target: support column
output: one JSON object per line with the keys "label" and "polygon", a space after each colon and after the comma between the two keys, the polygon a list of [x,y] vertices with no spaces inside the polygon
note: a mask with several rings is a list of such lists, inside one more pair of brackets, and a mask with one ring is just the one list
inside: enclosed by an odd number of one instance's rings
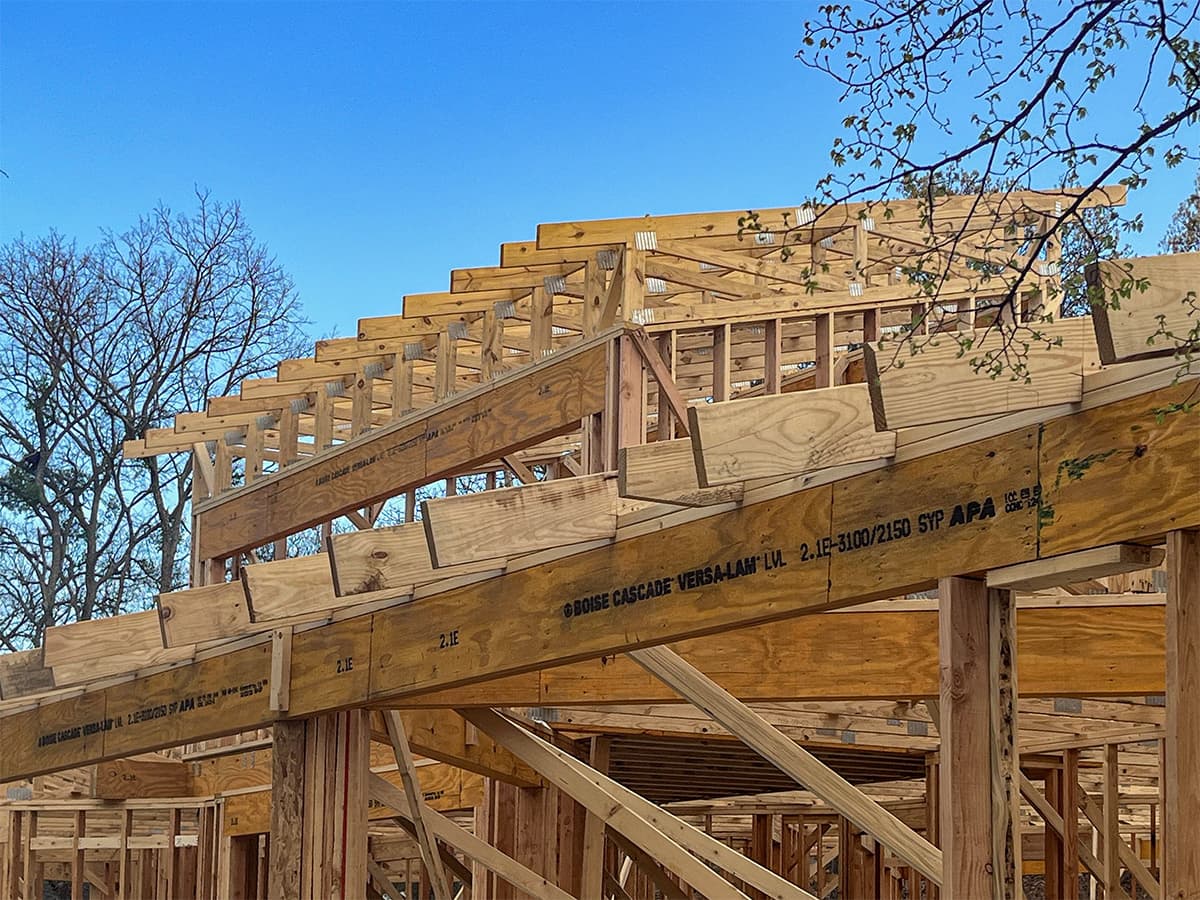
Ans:
{"label": "support column", "polygon": [[272,770],[272,797],[268,891],[269,900],[288,900],[301,895],[301,855],[303,818],[305,725],[303,720],[286,721],[280,719],[273,727]]}
{"label": "support column", "polygon": [[[367,818],[370,734],[367,710],[351,710],[311,718],[302,723],[283,723],[297,732],[283,735],[285,754],[292,759],[292,768],[283,773],[285,763],[273,756],[273,775],[283,778],[282,807],[279,798],[273,798],[269,896],[308,899],[363,897],[367,882]],[[287,878],[295,878],[291,867],[299,862],[299,889],[291,892]],[[299,825],[277,821],[299,807]],[[293,828],[299,833],[299,852],[287,850],[286,842],[297,838]],[[277,830],[286,843],[282,848],[275,843]],[[276,883],[276,871],[283,871],[282,882]],[[297,778],[291,769],[301,769],[303,777]],[[303,741],[303,748],[289,749]]]}
{"label": "support column", "polygon": [[1166,687],[1165,794],[1163,856],[1163,897],[1169,900],[1193,900],[1200,897],[1200,842],[1195,839],[1196,822],[1200,822],[1200,707],[1196,699],[1200,692],[1200,529],[1169,532],[1167,541],[1166,656]]}
{"label": "support column", "polygon": [[1005,899],[1019,896],[1019,783],[1016,747],[1014,603],[1011,591],[988,590],[981,581],[952,577],[939,582],[939,646],[941,679],[940,830],[948,896]]}
{"label": "support column", "polygon": [[[595,896],[600,894],[603,882],[604,864],[605,822],[598,816],[589,812],[585,818],[581,873],[581,895]],[[609,756],[609,739],[606,735],[591,738],[590,753],[590,762],[592,769],[607,775]]]}

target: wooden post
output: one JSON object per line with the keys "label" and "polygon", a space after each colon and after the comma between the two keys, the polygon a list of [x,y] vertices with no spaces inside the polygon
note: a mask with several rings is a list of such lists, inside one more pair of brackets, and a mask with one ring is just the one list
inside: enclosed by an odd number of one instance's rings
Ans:
{"label": "wooden post", "polygon": [[618,383],[618,448],[644,444],[645,428],[645,384],[642,359],[629,335],[622,335],[619,340]]}
{"label": "wooden post", "polygon": [[414,363],[401,352],[394,355],[391,371],[391,388],[392,406],[391,417],[396,420],[412,409],[413,377]]}
{"label": "wooden post", "polygon": [[306,722],[304,735],[302,796],[303,818],[300,828],[300,892],[292,895],[304,898],[343,897],[362,897],[367,882],[367,783],[369,776],[369,723],[366,711],[356,709],[312,718]]}
{"label": "wooden post", "polygon": [[1192,900],[1200,897],[1200,841],[1196,840],[1195,831],[1200,820],[1200,711],[1196,699],[1200,691],[1200,529],[1169,532],[1167,539],[1166,658],[1166,685],[1165,792],[1163,856],[1163,897],[1169,900]]}
{"label": "wooden post", "polygon": [[835,338],[834,318],[832,313],[818,315],[815,319],[815,387],[820,388],[831,387],[834,383],[834,374],[833,370]]}
{"label": "wooden post", "polygon": [[305,724],[303,720],[290,721],[278,720],[273,727],[272,772],[271,845],[269,865],[268,892],[269,900],[285,900],[299,896],[301,888],[301,849],[302,843],[304,779]]}
{"label": "wooden post", "polygon": [[947,896],[1008,899],[1019,895],[1019,817],[1013,792],[1018,791],[1015,754],[1015,641],[1012,633],[1013,605],[1011,591],[989,591],[982,581],[951,577],[939,582],[939,642],[941,678],[940,834],[944,858]]}
{"label": "wooden post", "polygon": [[1104,893],[1106,900],[1118,898],[1126,896],[1120,881],[1121,865],[1119,847],[1121,840],[1119,821],[1119,749],[1117,744],[1105,744],[1104,749],[1104,766],[1102,796],[1103,827],[1103,852],[1102,859],[1104,875]]}
{"label": "wooden post", "polygon": [[585,273],[585,293],[582,320],[584,337],[588,338],[594,336],[600,328],[600,320],[607,291],[605,274],[599,263],[598,256],[594,255],[586,262]]}
{"label": "wooden post", "polygon": [[781,393],[782,375],[782,321],[777,318],[767,320],[764,326],[764,381],[763,385],[764,393],[773,395]]}
{"label": "wooden post", "polygon": [[[1057,897],[1062,895],[1062,882],[1064,853],[1062,837],[1047,819],[1044,826],[1044,880],[1046,897]],[[1048,771],[1045,778],[1045,795],[1049,803],[1061,814],[1062,778],[1061,769],[1055,768]]]}
{"label": "wooden post", "polygon": [[535,286],[532,293],[530,319],[530,337],[531,361],[538,362],[553,350],[553,295],[542,286]]}
{"label": "wooden post", "polygon": [[712,327],[712,334],[713,386],[712,396],[713,402],[722,402],[730,399],[731,386],[731,326],[726,323]]}
{"label": "wooden post", "polygon": [[[605,826],[603,820],[588,812],[585,820],[581,882],[581,896],[599,896],[603,882],[603,869]],[[605,775],[608,771],[609,745],[609,738],[605,736],[591,738],[590,766]]]}
{"label": "wooden post", "polygon": [[443,329],[438,336],[437,358],[435,364],[435,401],[440,401],[452,395],[456,388],[457,360],[457,340],[450,334],[448,329]]}
{"label": "wooden post", "polygon": [[1079,750],[1071,749],[1064,752],[1060,791],[1061,812],[1063,819],[1062,890],[1065,896],[1073,897],[1078,893],[1079,871],[1079,821],[1078,798],[1079,791],[1078,776]]}

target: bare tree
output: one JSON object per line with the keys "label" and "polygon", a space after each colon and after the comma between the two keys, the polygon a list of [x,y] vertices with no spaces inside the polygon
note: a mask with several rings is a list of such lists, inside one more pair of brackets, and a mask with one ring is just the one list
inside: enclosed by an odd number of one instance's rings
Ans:
{"label": "bare tree", "polygon": [[225,205],[198,191],[196,209],[179,215],[161,206],[124,233],[106,233],[97,245],[82,249],[55,233],[35,240],[18,239],[0,249],[0,617],[0,644],[12,648],[39,641],[44,627],[65,621],[110,615],[147,604],[155,593],[180,587],[185,577],[190,473],[186,457],[166,456],[124,461],[120,444],[168,421],[177,410],[202,409],[207,397],[234,391],[241,379],[270,372],[280,357],[300,355],[305,342],[303,319],[291,280],[253,235],[237,204]]}

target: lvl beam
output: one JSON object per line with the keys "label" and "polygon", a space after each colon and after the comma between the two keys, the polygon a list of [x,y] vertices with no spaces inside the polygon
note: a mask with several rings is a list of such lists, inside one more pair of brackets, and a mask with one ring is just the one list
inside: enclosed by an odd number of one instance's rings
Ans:
{"label": "lvl beam", "polygon": [[[893,465],[783,493],[715,512],[689,510],[626,533],[610,544],[546,559],[409,603],[295,632],[289,709],[293,715],[388,701],[558,665],[926,589],[932,579],[1015,564],[1119,541],[1152,541],[1171,529],[1200,527],[1200,471],[1193,465],[1200,440],[1200,419],[1187,415],[1157,416],[1154,410],[1186,396],[1192,385],[1180,385],[1021,428]],[[270,642],[265,641],[150,675],[87,691],[4,717],[0,781],[258,727],[273,719],[266,690],[270,669]],[[1131,496],[1157,496],[1154,504],[1129,503]],[[1108,456],[1081,463],[1098,445]],[[1063,461],[1079,477],[1058,476]],[[444,640],[457,630],[457,644]]]}
{"label": "lvl beam", "polygon": [[563,351],[516,374],[455,396],[453,400],[407,417],[269,477],[225,497],[210,500],[197,510],[201,545],[200,559],[221,558],[246,550],[428,482],[527,447],[574,428],[584,416],[603,410],[606,345],[612,332]]}
{"label": "lvl beam", "polygon": [[[697,668],[709,672],[724,689],[745,701],[846,700],[936,696],[938,692],[938,623],[935,609],[903,611],[860,611],[821,613],[673,644],[672,648]],[[1018,614],[1019,673],[1024,697],[1125,696],[1164,692],[1163,604],[1102,606],[1096,598],[1081,599],[1080,606],[1019,609]],[[551,707],[616,703],[632,705],[671,702],[675,694],[623,655],[562,666],[412,698],[405,705]]]}

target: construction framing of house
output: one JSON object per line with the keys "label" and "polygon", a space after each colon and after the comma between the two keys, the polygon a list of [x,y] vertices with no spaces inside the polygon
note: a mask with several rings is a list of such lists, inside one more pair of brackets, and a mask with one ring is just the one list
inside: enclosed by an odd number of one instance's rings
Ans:
{"label": "construction framing of house", "polygon": [[[1090,282],[1121,304],[1043,325],[1063,282],[1057,244],[1030,252],[1059,220],[1125,201],[1118,188],[901,201],[539,225],[536,241],[502,245],[499,266],[452,271],[449,292],[405,296],[402,315],[361,320],[357,337],[317,342],[315,352],[126,445],[126,455],[193,454],[192,588],[160,596],[154,610],[49,628],[42,648],[0,656],[0,894],[40,899],[47,879],[94,898],[812,898],[1018,898],[1034,882],[1045,897],[1200,898],[1200,418],[1188,409],[1199,383],[1179,339],[1194,321],[1200,253],[1094,264]],[[1029,378],[978,374],[973,360],[1030,336]],[[297,557],[298,535],[316,532],[321,552]]]}

